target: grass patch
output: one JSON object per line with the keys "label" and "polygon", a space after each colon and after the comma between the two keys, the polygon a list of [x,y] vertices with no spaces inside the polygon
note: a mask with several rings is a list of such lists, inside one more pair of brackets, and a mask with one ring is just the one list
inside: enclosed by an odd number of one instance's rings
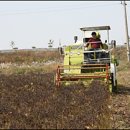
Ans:
{"label": "grass patch", "polygon": [[0,58],[1,56],[0,61],[0,63],[21,63],[19,64],[23,63],[27,63],[26,64],[34,62],[40,62],[38,63],[43,62],[45,62],[49,60],[55,60],[59,61],[61,58],[61,57],[58,51],[15,51],[17,52],[4,53],[0,53]]}
{"label": "grass patch", "polygon": [[20,66],[16,66],[12,65],[8,67],[8,66],[4,68],[0,68],[0,73],[3,74],[9,75],[12,74],[24,74],[32,72],[39,73],[47,73],[55,71],[57,67],[59,64],[57,63],[51,63],[53,64],[38,66],[34,66],[28,65]]}

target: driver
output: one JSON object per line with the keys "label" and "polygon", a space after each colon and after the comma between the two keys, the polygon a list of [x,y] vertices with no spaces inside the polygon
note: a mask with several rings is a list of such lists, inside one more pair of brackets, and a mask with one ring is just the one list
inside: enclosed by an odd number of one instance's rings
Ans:
{"label": "driver", "polygon": [[103,46],[101,39],[100,41],[100,34],[95,32],[92,32],[91,36],[92,34],[92,36],[88,41],[87,45],[86,46],[87,48],[90,44],[91,47],[91,50],[95,49],[99,49],[104,47]]}

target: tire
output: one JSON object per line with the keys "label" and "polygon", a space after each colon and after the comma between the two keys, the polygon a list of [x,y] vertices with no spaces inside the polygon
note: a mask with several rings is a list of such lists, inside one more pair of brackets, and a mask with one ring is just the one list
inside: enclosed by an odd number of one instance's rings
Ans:
{"label": "tire", "polygon": [[111,73],[111,82],[112,92],[117,92],[117,80],[115,80],[115,86],[114,84],[113,73]]}
{"label": "tire", "polygon": [[114,92],[117,92],[117,80],[115,80]]}

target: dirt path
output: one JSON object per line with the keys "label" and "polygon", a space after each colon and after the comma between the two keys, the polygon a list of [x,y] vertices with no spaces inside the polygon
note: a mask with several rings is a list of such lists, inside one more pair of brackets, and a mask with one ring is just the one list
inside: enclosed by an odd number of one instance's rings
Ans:
{"label": "dirt path", "polygon": [[112,104],[112,115],[113,113],[112,121],[113,119],[112,124],[112,128],[125,129],[130,129],[130,72],[128,71],[121,71],[121,72],[119,71],[117,75],[118,79],[118,90],[117,94],[113,94],[111,98]]}

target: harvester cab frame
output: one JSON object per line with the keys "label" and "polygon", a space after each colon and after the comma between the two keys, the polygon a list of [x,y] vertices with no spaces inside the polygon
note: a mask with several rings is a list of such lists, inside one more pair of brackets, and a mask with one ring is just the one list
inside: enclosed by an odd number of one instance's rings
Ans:
{"label": "harvester cab frame", "polygon": [[[80,43],[77,36],[74,37],[75,42],[69,45],[64,47],[63,56],[64,54],[64,60],[63,65],[59,65],[57,68],[57,71],[55,77],[55,82],[56,86],[60,86],[63,84],[66,86],[70,84],[70,83],[81,82],[85,84],[94,79],[97,79],[102,80],[107,83],[109,88],[110,92],[114,92],[118,89],[117,88],[116,67],[118,64],[116,59],[114,55],[111,53],[114,49],[110,43],[109,42],[109,34],[110,26],[98,26],[94,27],[85,27],[79,29],[82,31],[83,31],[84,35],[83,39]],[[107,32],[107,38],[108,42],[107,45],[105,41],[104,45],[104,49],[90,50],[87,48],[86,48],[85,44],[87,43],[90,37],[86,37],[85,34],[88,31],[98,31],[101,30],[106,30]],[[115,45],[115,41],[113,41],[113,42]]]}
{"label": "harvester cab frame", "polygon": [[[84,60],[84,64],[87,63],[110,63],[111,57],[110,59],[111,55],[111,50],[110,52],[111,47],[110,49],[111,46],[108,46],[110,45],[109,40],[109,34],[110,26],[97,26],[95,27],[86,27],[80,28],[81,32],[82,30],[84,34],[83,42],[83,46]],[[103,45],[105,49],[97,49],[93,50],[93,48],[91,51],[91,47],[88,47],[87,49],[86,45],[88,42],[90,38],[91,37],[86,37],[86,32],[91,31],[100,31],[102,30],[106,30],[107,32],[107,41],[106,39],[104,44],[103,42]],[[107,43],[108,40],[108,45],[105,43]],[[87,57],[89,56],[90,58]]]}
{"label": "harvester cab frame", "polygon": [[109,44],[109,30],[111,30],[110,26],[98,26],[94,27],[84,27],[79,29],[84,32],[84,38],[85,36],[85,32],[88,31],[97,31],[106,30],[107,32],[107,39]]}

